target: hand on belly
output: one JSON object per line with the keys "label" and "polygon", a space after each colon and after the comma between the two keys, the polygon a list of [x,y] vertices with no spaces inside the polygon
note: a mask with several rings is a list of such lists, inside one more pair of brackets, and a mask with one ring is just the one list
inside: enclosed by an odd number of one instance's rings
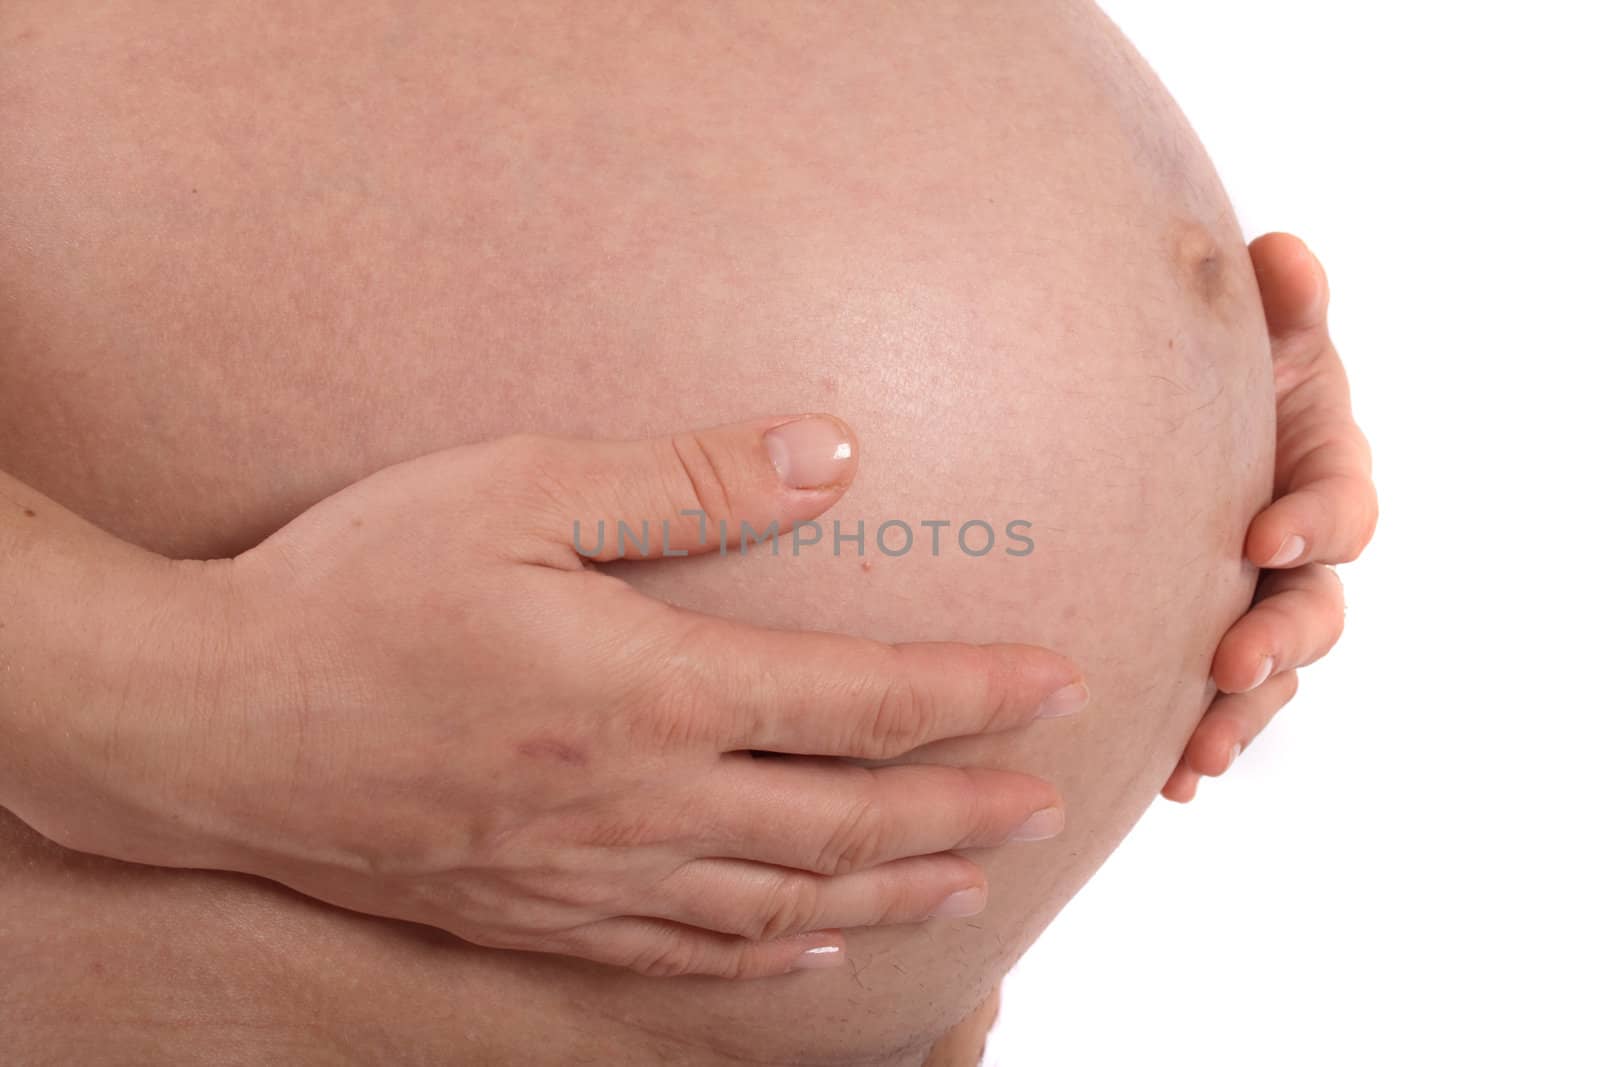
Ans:
{"label": "hand on belly", "polygon": [[[777,633],[671,607],[585,565],[720,550],[709,530],[778,534],[832,506],[855,474],[855,441],[836,419],[818,416],[757,422],[628,445],[519,436],[445,451],[385,469],[321,503],[236,560],[166,566],[176,587],[153,620],[134,605],[110,635],[110,662],[137,662],[153,626],[178,668],[143,665],[96,700],[54,709],[23,755],[56,771],[30,791],[13,781],[4,802],[63,845],[129,861],[255,873],[342,907],[443,927],[476,944],[572,955],[650,973],[757,977],[843,963],[840,929],[977,914],[986,891],[982,868],[948,850],[1054,837],[1066,824],[1059,794],[1040,778],[1004,771],[909,765],[869,769],[828,760],[753,759],[751,753],[886,760],[943,739],[1016,729],[1079,709],[1088,697],[1073,665],[1046,650],[1021,646],[889,645],[838,635]],[[30,692],[46,708],[59,687]]]}
{"label": "hand on belly", "polygon": [[[1238,546],[1270,483],[1270,375],[1249,263],[1214,176],[1169,100],[1089,5],[1013,5],[1010,17],[856,4],[822,19],[792,11],[697,18],[695,7],[620,34],[598,4],[549,5],[547,21],[508,27],[502,9],[467,5],[403,20],[357,3],[313,34],[243,7],[194,21],[146,6],[46,35],[6,67],[17,82],[0,193],[0,271],[12,347],[0,370],[19,415],[0,427],[0,464],[125,540],[174,557],[235,556],[321,499],[389,464],[517,431],[628,439],[792,409],[837,411],[861,431],[866,453],[839,520],[1029,518],[1039,547],[1026,560],[917,552],[902,558],[701,558],[605,568],[660,601],[748,623],[902,641],[1020,642],[1070,650],[1095,684],[1094,709],[1064,722],[928,745],[916,759],[1041,777],[1066,799],[1067,826],[1053,841],[981,854],[990,898],[981,918],[851,933],[851,966],[760,982],[655,981],[558,957],[438,946],[402,924],[372,922],[202,872],[137,873],[163,892],[126,917],[134,868],[94,868],[109,888],[97,897],[67,861],[38,865],[31,915],[63,908],[61,928],[95,946],[158,914],[172,916],[174,973],[190,974],[238,931],[189,920],[209,898],[230,901],[255,927],[285,932],[275,963],[291,992],[309,988],[344,1029],[391,1003],[367,1032],[417,1042],[411,1011],[425,1005],[514,1049],[599,1019],[753,1057],[827,1060],[913,1046],[972,1007],[1116,843],[1170,771],[1206,700],[1209,657],[1254,583]],[[343,998],[311,945],[326,945],[363,993]],[[72,35],[88,35],[110,58],[86,65]]]}

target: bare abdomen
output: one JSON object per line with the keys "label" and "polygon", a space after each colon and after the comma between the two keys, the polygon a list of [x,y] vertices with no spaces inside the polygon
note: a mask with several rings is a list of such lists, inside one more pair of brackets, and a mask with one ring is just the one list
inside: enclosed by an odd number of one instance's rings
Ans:
{"label": "bare abdomen", "polygon": [[[1271,422],[1266,342],[1246,255],[1221,190],[1180,115],[1110,27],[1087,5],[818,5],[455,5],[401,13],[381,4],[85,6],[7,4],[0,30],[0,466],[121,536],[173,556],[228,555],[250,546],[320,497],[392,461],[513,430],[628,437],[788,411],[829,410],[851,421],[863,441],[862,476],[832,518],[869,530],[867,552],[694,561],[627,572],[655,594],[751,620],[907,639],[1023,640],[1063,647],[1087,669],[1096,701],[1085,719],[1019,738],[947,745],[931,757],[1031,769],[1062,784],[1072,824],[1057,842],[988,853],[992,906],[980,920],[856,934],[852,970],[749,986],[640,980],[564,961],[475,950],[395,924],[355,918],[241,878],[72,861],[5,821],[0,939],[31,972],[0,976],[0,1018],[27,1019],[41,1042],[92,978],[107,1034],[182,1017],[254,1047],[313,1018],[320,1048],[368,1050],[388,1062],[556,1051],[569,1025],[601,1041],[703,1044],[787,1062],[912,1051],[972,1006],[1109,851],[1154,794],[1204,703],[1210,650],[1251,584],[1237,558],[1245,524],[1268,488]],[[870,533],[886,521],[1031,522],[1032,555],[974,557],[923,541],[898,559],[880,554]],[[139,960],[164,961],[156,983]]]}

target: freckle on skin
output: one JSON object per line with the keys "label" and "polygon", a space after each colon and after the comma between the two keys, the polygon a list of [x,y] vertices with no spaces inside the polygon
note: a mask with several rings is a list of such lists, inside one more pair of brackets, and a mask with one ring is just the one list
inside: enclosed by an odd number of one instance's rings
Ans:
{"label": "freckle on skin", "polygon": [[30,508],[23,508],[23,516],[29,518],[36,517],[36,512]]}

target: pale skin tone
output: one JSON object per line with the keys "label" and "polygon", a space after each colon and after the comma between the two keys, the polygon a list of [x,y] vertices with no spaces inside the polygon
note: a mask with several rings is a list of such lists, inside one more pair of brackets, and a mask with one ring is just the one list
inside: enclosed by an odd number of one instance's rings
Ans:
{"label": "pale skin tone", "polygon": [[[485,1012],[476,1029],[518,1048],[592,1023],[612,1003],[656,1031],[757,1056],[773,1023],[810,1010],[847,1028],[783,1031],[818,1056],[899,1048],[962,1017],[1106,852],[1167,775],[1200,714],[1205,666],[1256,581],[1237,561],[1250,517],[1267,499],[1271,385],[1249,260],[1183,131],[1084,11],[1020,34],[957,9],[903,21],[884,8],[802,25],[803,49],[860,78],[898,56],[880,85],[823,78],[849,93],[801,98],[769,78],[787,30],[720,19],[679,39],[673,18],[651,23],[627,57],[601,38],[475,32],[474,12],[460,12],[431,42],[375,31],[353,7],[351,25],[320,23],[316,41],[355,61],[328,97],[304,78],[275,121],[256,116],[277,92],[248,92],[252,70],[299,54],[305,37],[261,48],[219,23],[140,24],[100,39],[146,41],[113,95],[128,108],[105,126],[75,87],[107,66],[51,68],[50,47],[19,52],[17,177],[86,174],[71,197],[11,182],[18,233],[63,232],[61,243],[24,243],[6,285],[22,344],[7,379],[22,408],[6,445],[24,479],[125,538],[169,555],[239,553],[342,485],[437,448],[538,428],[584,438],[655,434],[787,410],[840,412],[859,430],[866,461],[835,514],[934,513],[1011,500],[1054,531],[1032,573],[918,562],[835,575],[815,560],[760,566],[637,564],[622,573],[654,597],[786,629],[815,626],[900,640],[1034,641],[1077,656],[1097,697],[1075,716],[931,747],[913,760],[1044,777],[1072,814],[1061,838],[974,853],[993,890],[981,917],[851,931],[851,969],[747,983],[649,982],[544,956],[419,940],[406,927],[306,905],[255,880],[105,863],[67,864],[5,827],[18,867],[0,887],[19,922],[5,943],[28,963],[42,1011],[67,1002],[76,960],[129,975],[104,996],[153,1023],[181,1004],[186,982],[148,986],[135,976],[161,958],[180,976],[230,965],[234,935],[206,921],[220,905],[282,949],[278,966],[237,972],[222,988],[285,976],[246,1002],[293,1034],[297,989],[315,997],[335,1032],[414,1045],[432,1012]],[[529,169],[585,179],[555,214],[500,179]],[[577,49],[597,57],[529,99],[516,80]],[[191,248],[148,301],[141,249],[173,247]],[[98,146],[155,169],[96,183]],[[466,149],[441,157],[411,145],[440,121]],[[245,138],[218,155],[201,134],[237,100],[249,106],[216,129]],[[554,770],[564,748],[523,731],[527,758]],[[665,157],[631,136],[633,108],[661,100],[639,132],[662,135]],[[108,298],[50,317],[79,279]],[[198,114],[173,113],[172,84],[206,88]],[[36,447],[52,433],[76,446],[59,467]],[[43,210],[96,204],[129,226]],[[969,88],[961,109],[928,92],[954,79]],[[976,421],[943,415],[952,379]],[[348,598],[292,616],[314,631]],[[684,49],[706,57],[715,72],[685,79]],[[607,371],[623,355],[647,398]],[[227,165],[242,150],[268,165],[238,174]],[[992,55],[1007,55],[1010,80],[985,78]],[[195,988],[200,1015],[217,1017],[214,990]],[[110,234],[120,251],[72,259]],[[970,432],[1006,420],[1015,428],[982,441]],[[576,128],[560,119],[576,112],[613,117]],[[384,598],[416,585],[383,572]],[[696,169],[681,174],[672,160],[692,143]],[[361,124],[328,133],[349,102]],[[200,39],[165,53],[161,41],[193,31]],[[347,234],[306,258],[302,241]],[[675,180],[665,199],[639,173]],[[70,397],[55,388],[64,372],[84,387]],[[28,934],[57,928],[77,949]],[[138,152],[150,143],[177,145],[176,156]],[[461,1032],[440,1027],[439,1056]],[[550,61],[526,52],[553,39]],[[370,74],[399,61],[400,78]],[[341,974],[363,993],[341,997]]]}
{"label": "pale skin tone", "polygon": [[[1328,285],[1320,264],[1298,237],[1274,232],[1252,242],[1251,251],[1272,343],[1278,419],[1277,497],[1251,523],[1245,557],[1263,569],[1254,606],[1224,635],[1212,673],[1220,692],[1201,720],[1161,794],[1183,804],[1195,799],[1200,777],[1220,777],[1295,694],[1298,684],[1296,669],[1324,657],[1342,634],[1344,615],[1342,588],[1330,565],[1355,560],[1371,540],[1378,516],[1369,445],[1352,416],[1347,376],[1327,330]],[[959,1067],[977,1063],[1000,1006],[999,990],[933,1048],[925,1067]]]}
{"label": "pale skin tone", "polygon": [[1162,795],[1181,803],[1194,799],[1201,776],[1220,776],[1292,697],[1298,685],[1296,670],[1325,656],[1343,632],[1344,594],[1331,565],[1355,560],[1370,541],[1379,516],[1370,449],[1352,414],[1348,378],[1327,330],[1328,282],[1321,266],[1301,240],[1286,234],[1268,234],[1251,243],[1251,252],[1271,336],[1277,411],[1276,499],[1250,524],[1244,556],[1265,571],[1252,609],[1223,637],[1212,672],[1220,693],[1195,732]]}
{"label": "pale skin tone", "polygon": [[[940,739],[1012,730],[1079,710],[1089,699],[1077,669],[1059,655],[1022,646],[886,645],[829,635],[779,634],[675,609],[585,566],[570,529],[590,516],[639,515],[654,523],[693,510],[715,526],[785,529],[828,508],[853,478],[856,444],[843,423],[819,417],[768,420],[624,446],[522,436],[438,453],[385,470],[332,497],[236,560],[188,564],[138,557],[15,482],[7,488],[8,584],[20,590],[22,632],[87,627],[72,572],[102,570],[110,600],[133,626],[106,631],[100,662],[62,651],[12,653],[6,806],[62,845],[130,861],[251,872],[352,910],[432,924],[480,945],[567,954],[649,973],[758,977],[843,961],[840,928],[976,914],[984,902],[983,870],[949,851],[1055,836],[1065,823],[1061,799],[1046,782],[1016,773],[929,765],[880,768],[750,759],[749,751],[888,760]],[[407,620],[385,635],[370,628],[373,617]],[[623,559],[614,540],[589,561]],[[61,662],[80,695],[64,700]],[[716,549],[681,537],[679,551]]]}
{"label": "pale skin tone", "polygon": [[[7,805],[72,847],[134,861],[254,872],[347,908],[434,924],[482,945],[560,952],[650,972],[754,977],[843,960],[839,928],[981,912],[985,883],[979,867],[947,851],[1052,835],[1064,821],[1060,799],[1045,783],[1012,773],[927,767],[772,766],[737,755],[750,750],[885,760],[942,738],[1013,729],[1080,709],[1089,698],[1075,666],[1042,650],[874,645],[821,635],[780,637],[665,608],[613,578],[589,572],[566,532],[574,515],[705,516],[714,525],[787,528],[830,507],[854,476],[855,440],[835,419],[778,419],[626,447],[525,438],[440,454],[387,470],[326,501],[239,559],[141,577],[141,588],[169,584],[181,664],[150,680],[135,733],[109,731],[104,710],[69,718],[48,691],[33,695],[49,720],[33,719],[23,765],[45,764],[50,797],[14,791]],[[1339,585],[1323,562],[1354,558],[1376,521],[1368,452],[1349,412],[1348,386],[1326,333],[1326,280],[1300,241],[1272,234],[1252,249],[1272,334],[1279,409],[1279,496],[1252,524],[1245,551],[1268,569],[1255,607],[1224,637],[1214,670],[1222,694],[1201,722],[1164,793],[1187,801],[1200,774],[1220,774],[1293,692],[1295,668],[1325,654],[1343,622]],[[452,739],[435,766],[352,767],[302,754],[352,751],[379,706],[393,729],[443,740],[452,693],[471,706],[507,708],[472,737]],[[337,616],[418,612],[447,619],[507,617],[490,630],[504,646],[449,648],[456,625],[362,657],[301,652],[292,676],[277,666],[284,650],[336,647],[349,627]],[[39,539],[96,540],[53,505],[14,486],[9,517],[13,566],[52,548]],[[574,772],[535,794],[473,790],[524,747],[556,748]],[[206,710],[172,694],[188,688],[261,714],[218,735],[192,726]],[[497,684],[485,661],[507,655],[554,665],[596,659],[564,677],[536,670],[537,690],[519,692],[516,674]],[[544,616],[565,619],[564,640],[518,647],[516,632]],[[252,796],[292,798],[288,810],[233,803],[228,773],[248,779]],[[475,591],[505,584],[496,565],[533,583],[502,605]],[[444,517],[477,511],[488,537],[460,540]],[[698,783],[681,804],[646,788],[660,780]],[[188,745],[181,787],[159,770],[175,746]],[[614,708],[621,728],[595,732],[594,708]],[[416,661],[451,664],[459,673],[411,674]],[[333,609],[324,626],[303,621],[322,602]],[[226,651],[207,648],[209,627],[227,635]],[[405,701],[415,702],[411,728],[396,716]],[[404,798],[421,793],[431,802],[407,812]],[[34,588],[27,599],[68,614]],[[592,561],[622,558],[608,541]],[[596,689],[595,681],[620,677],[627,687]],[[332,694],[371,693],[364,706]],[[665,801],[671,816],[646,815]]]}

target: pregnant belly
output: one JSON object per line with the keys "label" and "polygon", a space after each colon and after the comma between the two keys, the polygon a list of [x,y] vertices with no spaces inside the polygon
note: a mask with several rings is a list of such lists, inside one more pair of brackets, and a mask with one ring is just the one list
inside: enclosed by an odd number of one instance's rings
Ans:
{"label": "pregnant belly", "polygon": [[[338,973],[363,975],[365,1005],[336,1019],[408,1004],[371,1023],[374,1034],[467,1017],[483,1041],[548,1034],[556,1017],[626,1019],[629,1026],[753,1055],[741,1042],[823,1057],[914,1041],[964,1000],[970,1008],[1114,845],[1154,793],[1204,702],[1209,651],[1250,587],[1237,557],[1245,523],[1267,489],[1271,426],[1265,341],[1247,257],[1210,165],[1159,85],[1091,5],[767,7],[600,5],[140,5],[19,2],[0,13],[0,466],[122,537],[171,556],[228,556],[249,547],[319,498],[386,464],[449,445],[515,431],[627,437],[784,412],[829,410],[852,422],[864,443],[861,476],[835,517],[867,530],[866,550],[689,561],[626,573],[657,596],[747,619],[905,639],[1023,640],[1063,647],[1089,671],[1103,714],[1025,751],[1014,742],[949,745],[937,758],[1021,767],[1059,782],[1076,820],[1058,843],[986,859],[995,886],[986,928],[857,934],[864,974],[807,977],[803,989],[644,982],[566,962],[466,949],[389,924],[361,921],[225,876],[163,871],[160,898],[235,896],[287,945],[279,963],[296,988],[330,989],[327,958],[295,951],[294,936],[347,949]],[[41,917],[91,930],[118,867],[37,862],[5,883]],[[966,521],[1031,523],[1029,557],[959,552],[953,529]],[[909,554],[884,554],[872,534],[893,519],[920,531]],[[795,1011],[850,1024],[795,1031]],[[953,522],[935,555],[923,522]]]}

